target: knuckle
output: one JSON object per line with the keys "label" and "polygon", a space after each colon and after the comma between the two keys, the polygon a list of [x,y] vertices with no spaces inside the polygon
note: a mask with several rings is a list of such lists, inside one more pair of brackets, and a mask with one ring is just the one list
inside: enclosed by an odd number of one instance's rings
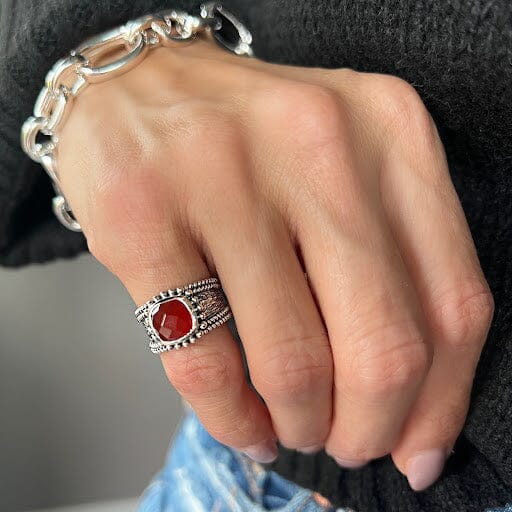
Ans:
{"label": "knuckle", "polygon": [[[413,86],[401,78],[383,75],[371,75],[377,80],[376,108],[380,137],[383,142],[387,164],[383,167],[391,171],[397,167],[397,161],[402,163],[407,162],[414,171],[416,177],[422,180],[427,186],[444,191],[449,175],[444,147],[441,140],[435,123],[421,97]],[[417,165],[418,159],[428,164]]]}
{"label": "knuckle", "polygon": [[273,115],[280,124],[284,123],[289,134],[297,143],[301,150],[306,152],[318,151],[342,140],[344,125],[340,98],[338,94],[329,88],[315,85],[293,83],[279,89],[273,101]]}
{"label": "knuckle", "polygon": [[371,396],[373,395],[392,394],[419,383],[423,380],[426,371],[428,358],[426,347],[417,343],[411,344],[408,342],[402,347],[398,347],[390,351],[386,354],[366,361],[359,368],[359,384],[361,389]]}
{"label": "knuckle", "polygon": [[[170,189],[166,186],[163,162],[166,156],[163,152],[155,150],[155,140],[151,134],[138,135],[131,132],[129,127],[120,127],[116,125],[111,127],[108,134],[101,134],[95,137],[92,152],[94,175],[90,193],[94,207],[92,219],[106,227],[112,227],[115,231],[130,226],[130,221],[146,221],[146,214],[154,214],[155,209],[150,206],[163,197],[162,189]],[[147,130],[142,120],[141,122],[139,132]]]}
{"label": "knuckle", "polygon": [[387,112],[391,118],[396,119],[397,123],[403,122],[412,123],[416,120],[417,115],[424,112],[426,110],[422,101],[414,86],[402,79],[394,76],[387,76],[381,84],[380,93],[380,104]]}
{"label": "knuckle", "polygon": [[311,345],[318,347],[313,350],[300,350],[296,339],[291,342],[280,342],[275,344],[271,355],[263,355],[252,377],[254,384],[263,397],[269,400],[291,402],[308,397],[317,390],[330,386],[332,381],[332,357],[328,345],[324,348],[319,347],[316,338],[307,340]]}
{"label": "knuckle", "polygon": [[[421,383],[429,367],[431,354],[419,331],[411,332],[410,327],[406,328],[391,326],[387,326],[373,332],[357,343],[354,349],[355,354],[340,373],[340,378],[344,380],[339,385],[350,389],[355,396],[363,394],[367,399],[377,400],[387,395],[396,393]],[[395,342],[392,346],[383,342],[387,336],[392,336]]]}
{"label": "knuckle", "polygon": [[165,183],[153,169],[146,167],[135,171],[127,170],[124,179],[110,180],[97,187],[94,197],[95,208],[90,217],[91,225],[87,235],[89,249],[96,259],[119,276],[132,272],[138,273],[162,262],[164,246],[156,233],[169,232],[169,225],[164,225],[165,221],[172,223],[170,216],[161,215],[162,207],[169,199],[170,193],[165,197],[168,188]]}
{"label": "knuckle", "polygon": [[380,92],[380,99],[379,104],[386,120],[386,128],[397,132],[401,135],[406,134],[409,139],[414,138],[417,143],[423,142],[428,145],[432,146],[436,141],[436,128],[431,116],[424,104],[420,96],[412,85],[405,81],[397,77],[390,76],[385,78],[384,84]]}
{"label": "knuckle", "polygon": [[[215,394],[224,391],[229,387],[231,380],[231,376],[227,359],[218,353],[209,353],[205,354],[188,354],[186,358],[175,365],[170,366],[166,365],[166,372],[170,381],[180,394],[186,397],[190,397]],[[191,350],[188,352],[196,352]]]}
{"label": "knuckle", "polygon": [[434,315],[437,329],[441,331],[442,339],[452,347],[464,350],[473,350],[477,348],[481,348],[480,344],[484,342],[494,314],[494,300],[488,285],[481,279],[470,279],[456,290],[448,293],[440,301],[441,305],[437,307]]}
{"label": "knuckle", "polygon": [[343,222],[360,209],[358,191],[360,175],[353,160],[353,140],[348,113],[341,96],[329,88],[315,85],[291,83],[281,88],[272,102],[269,124],[280,127],[283,134],[283,145],[293,144],[293,154],[289,156],[297,162],[296,171],[300,176],[302,185],[296,195],[301,199],[291,206],[290,214],[295,224],[304,225],[305,216],[316,215],[321,211]]}
{"label": "knuckle", "polygon": [[125,165],[121,174],[118,168],[114,170],[115,165],[111,160],[108,165],[112,167],[112,171],[106,170],[105,177],[96,184],[94,192],[94,200],[99,219],[102,223],[117,230],[129,227],[129,222],[138,219],[142,222],[146,219],[146,215],[152,212],[151,205],[156,201],[159,189],[158,167],[146,164],[137,165],[134,161],[131,165]]}

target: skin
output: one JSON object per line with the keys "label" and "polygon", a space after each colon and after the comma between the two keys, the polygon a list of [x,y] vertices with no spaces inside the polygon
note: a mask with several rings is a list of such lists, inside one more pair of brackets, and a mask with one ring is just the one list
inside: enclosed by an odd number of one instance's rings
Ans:
{"label": "skin", "polygon": [[493,299],[480,267],[466,220],[449,175],[444,150],[432,119],[412,86],[395,77],[376,74],[282,66],[234,56],[202,40],[191,45],[154,50],[139,66],[122,76],[88,88],[76,102],[60,136],[59,163],[63,190],[85,233],[92,254],[122,281],[138,306],[157,292],[218,274],[231,305],[246,352],[251,379],[262,401],[245,380],[241,355],[227,326],[219,327],[195,345],[161,355],[170,382],[195,410],[212,437],[265,463],[275,457],[275,439],[287,447],[311,453],[322,447],[343,466],[356,467],[388,453],[415,490],[429,486],[437,477],[462,428],[466,416],[474,373],[493,315]]}

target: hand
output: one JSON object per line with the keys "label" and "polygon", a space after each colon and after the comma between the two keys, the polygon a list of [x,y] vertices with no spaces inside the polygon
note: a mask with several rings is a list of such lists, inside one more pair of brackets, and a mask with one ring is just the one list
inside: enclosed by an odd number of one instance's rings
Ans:
{"label": "hand", "polygon": [[227,325],[215,330],[195,345],[161,356],[170,382],[193,407],[214,438],[266,463],[275,457],[275,435],[284,446],[312,453],[323,446],[342,466],[355,467],[388,453],[416,490],[429,486],[438,476],[465,420],[475,368],[492,318],[493,303],[459,202],[450,179],[443,148],[434,124],[413,87],[395,77],[350,71],[296,68],[237,58],[203,41],[189,46],[155,50],[143,63],[125,75],[87,89],[77,101],[61,134],[59,162],[63,189],[85,233],[92,254],[122,280],[138,306],[159,291],[218,274],[234,312],[253,383],[264,403],[245,381],[241,356]]}

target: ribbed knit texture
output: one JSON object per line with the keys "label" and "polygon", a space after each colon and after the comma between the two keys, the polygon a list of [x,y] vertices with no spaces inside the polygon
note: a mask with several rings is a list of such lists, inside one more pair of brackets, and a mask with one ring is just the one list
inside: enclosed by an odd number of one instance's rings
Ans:
{"label": "ribbed knit texture", "polygon": [[[512,502],[512,6],[509,0],[263,0],[232,0],[224,2],[249,23],[254,35],[257,56],[277,62],[330,67],[348,66],[358,70],[396,74],[414,85],[436,121],[447,152],[452,177],[462,201],[496,305],[495,319],[477,371],[469,417],[455,450],[440,481],[423,493],[414,493],[387,457],[356,471],[342,470],[324,454],[310,457],[283,450],[273,467],[282,475],[325,495],[338,506],[349,506],[360,512],[471,512]],[[60,228],[49,212],[51,190],[41,169],[27,160],[18,147],[19,127],[30,111],[46,71],[55,60],[86,37],[132,17],[170,4],[147,0],[65,0],[0,1],[0,209],[0,262],[6,265],[19,265],[75,254],[85,248],[83,237]],[[197,3],[180,0],[171,6],[189,8]]]}

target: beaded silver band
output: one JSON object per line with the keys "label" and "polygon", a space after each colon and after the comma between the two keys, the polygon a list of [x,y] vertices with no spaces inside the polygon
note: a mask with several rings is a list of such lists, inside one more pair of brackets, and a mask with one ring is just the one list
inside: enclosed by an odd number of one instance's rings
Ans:
{"label": "beaded silver band", "polygon": [[[150,339],[149,347],[152,352],[157,354],[187,346],[194,343],[200,338],[214,329],[227,322],[231,318],[232,313],[221,287],[220,281],[214,277],[195,282],[182,287],[161,292],[135,310],[136,320],[144,326]],[[163,305],[172,303],[183,311],[183,305],[191,316],[191,328],[186,334],[176,339],[164,339],[153,321]]]}

